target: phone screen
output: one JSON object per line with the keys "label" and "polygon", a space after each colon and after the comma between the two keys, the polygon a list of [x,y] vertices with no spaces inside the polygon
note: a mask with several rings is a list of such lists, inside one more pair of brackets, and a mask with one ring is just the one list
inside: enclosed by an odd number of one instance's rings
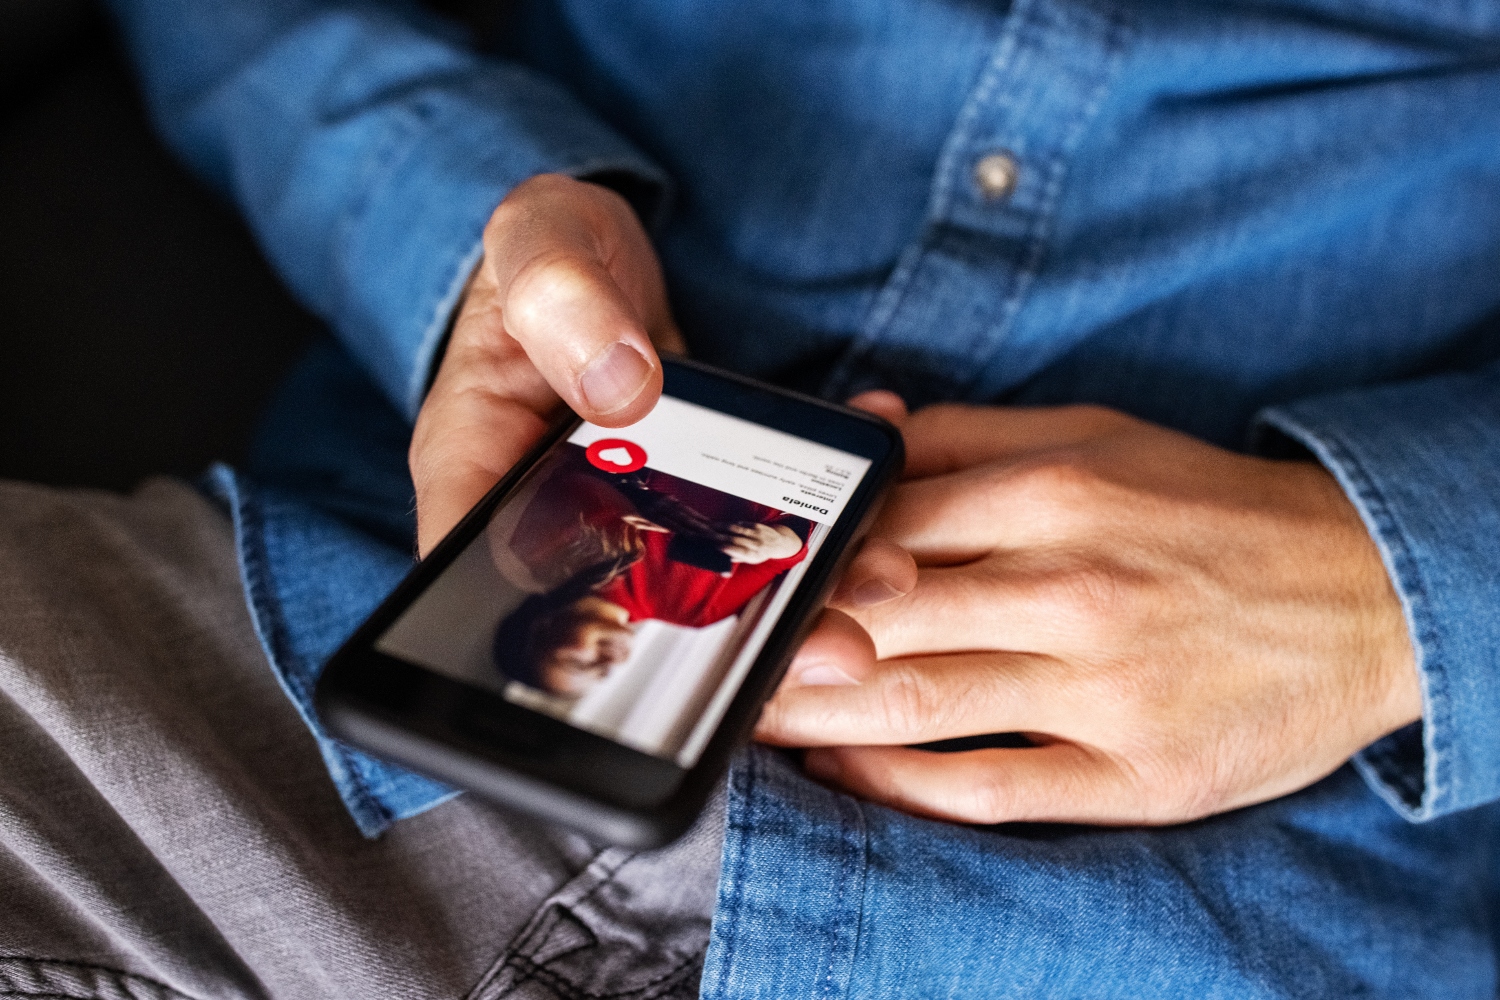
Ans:
{"label": "phone screen", "polygon": [[499,694],[506,700],[688,769],[696,763],[820,546],[873,464],[867,458],[664,394],[649,416],[623,431],[582,423],[545,453],[493,511],[483,530],[374,642],[376,650]]}

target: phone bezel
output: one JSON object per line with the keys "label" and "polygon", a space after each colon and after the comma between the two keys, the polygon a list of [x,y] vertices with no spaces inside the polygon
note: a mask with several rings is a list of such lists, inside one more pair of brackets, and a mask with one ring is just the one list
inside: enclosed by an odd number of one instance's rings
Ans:
{"label": "phone bezel", "polygon": [[880,499],[901,470],[904,454],[900,431],[880,418],[684,360],[664,361],[665,394],[868,458],[872,464],[818,551],[699,758],[689,769],[505,700],[501,695],[378,651],[374,642],[471,542],[547,451],[570,434],[582,421],[569,411],[412,571],[331,659],[316,686],[316,705],[323,722],[336,737],[447,782],[614,843],[648,847],[671,840],[691,823],[736,749],[747,741],[764,700],[771,694],[820,609],[840,569],[876,513]]}

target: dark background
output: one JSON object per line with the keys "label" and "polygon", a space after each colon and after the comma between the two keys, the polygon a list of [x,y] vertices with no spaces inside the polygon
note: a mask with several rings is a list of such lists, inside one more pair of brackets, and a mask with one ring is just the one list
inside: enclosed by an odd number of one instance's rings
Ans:
{"label": "dark background", "polygon": [[90,4],[76,0],[5,0],[0,5],[0,427],[0,477],[64,484],[127,488],[150,472],[198,473],[213,459],[243,456],[256,414],[280,377],[319,330],[319,324],[284,293],[233,211],[189,176],[156,140],[105,20]]}
{"label": "dark background", "polygon": [[[258,413],[279,381],[323,327],[282,289],[232,208],[190,176],[154,136],[127,63],[98,4],[85,0],[0,0],[0,478],[126,489],[153,472],[197,475],[212,460],[244,458]],[[431,0],[427,5],[464,23],[478,39],[495,39],[515,12],[514,0]]]}

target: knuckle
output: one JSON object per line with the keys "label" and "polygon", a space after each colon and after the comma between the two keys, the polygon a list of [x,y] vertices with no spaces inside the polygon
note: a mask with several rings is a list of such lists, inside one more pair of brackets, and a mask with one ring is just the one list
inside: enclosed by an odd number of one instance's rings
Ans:
{"label": "knuckle", "polygon": [[756,726],[757,738],[777,745],[796,746],[816,746],[826,742],[826,734],[838,730],[844,721],[838,708],[817,703],[800,696],[796,687],[789,689],[782,687],[762,707]]}
{"label": "knuckle", "polygon": [[888,665],[882,673],[879,706],[881,720],[886,729],[893,734],[917,734],[942,725],[942,701],[934,689],[934,685],[924,672],[906,664]]}
{"label": "knuckle", "polygon": [[522,265],[515,274],[507,291],[504,311],[508,318],[524,324],[537,321],[563,303],[575,300],[587,294],[592,284],[588,270],[583,264],[572,257],[564,255],[549,255],[535,258]]}
{"label": "knuckle", "polygon": [[756,726],[757,734],[766,737],[774,737],[786,735],[789,731],[788,726],[788,721],[783,699],[778,696],[770,699],[763,705]]}
{"label": "knuckle", "polygon": [[549,172],[533,175],[514,186],[501,204],[523,202],[533,199],[544,199],[564,194],[577,188],[579,183],[574,179],[562,174]]}
{"label": "knuckle", "polygon": [[513,190],[494,210],[485,225],[482,236],[487,253],[493,253],[495,245],[500,244],[525,215],[528,211],[517,195],[517,191]]}
{"label": "knuckle", "polygon": [[898,770],[886,753],[878,750],[872,753],[862,752],[844,758],[846,769],[857,774],[857,780],[880,801],[901,802],[910,799],[910,791]]}
{"label": "knuckle", "polygon": [[1101,493],[1102,481],[1083,455],[1071,450],[1059,450],[1009,469],[995,470],[1005,485],[993,492],[1006,498],[1011,506],[1012,516],[1021,517],[1036,531],[1055,538],[1088,538],[1104,527],[1105,507]]}
{"label": "knuckle", "polygon": [[1019,796],[1014,782],[1006,780],[1005,776],[997,770],[989,770],[968,789],[961,810],[971,822],[987,825],[1005,822],[1018,816]]}
{"label": "knuckle", "polygon": [[1027,496],[1038,503],[1069,510],[1084,506],[1096,491],[1100,481],[1087,457],[1074,448],[1061,448],[1048,452],[1044,457],[1024,464],[1018,470],[1020,485]]}
{"label": "knuckle", "polygon": [[555,200],[569,179],[556,175],[542,174],[526,179],[512,188],[495,209],[486,225],[484,234],[486,242],[502,239],[519,227],[524,228],[531,219],[549,203]]}
{"label": "knuckle", "polygon": [[1079,647],[1098,652],[1114,650],[1131,633],[1137,613],[1134,594],[1130,583],[1117,568],[1081,559],[1076,564],[1043,576],[1033,583],[1033,600],[1048,618]]}

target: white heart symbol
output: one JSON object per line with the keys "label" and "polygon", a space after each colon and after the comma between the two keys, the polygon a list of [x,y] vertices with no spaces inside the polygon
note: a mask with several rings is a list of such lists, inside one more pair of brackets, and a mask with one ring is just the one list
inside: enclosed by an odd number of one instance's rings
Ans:
{"label": "white heart symbol", "polygon": [[601,450],[597,456],[604,461],[619,466],[631,465],[633,460],[627,448],[617,446],[612,448]]}

